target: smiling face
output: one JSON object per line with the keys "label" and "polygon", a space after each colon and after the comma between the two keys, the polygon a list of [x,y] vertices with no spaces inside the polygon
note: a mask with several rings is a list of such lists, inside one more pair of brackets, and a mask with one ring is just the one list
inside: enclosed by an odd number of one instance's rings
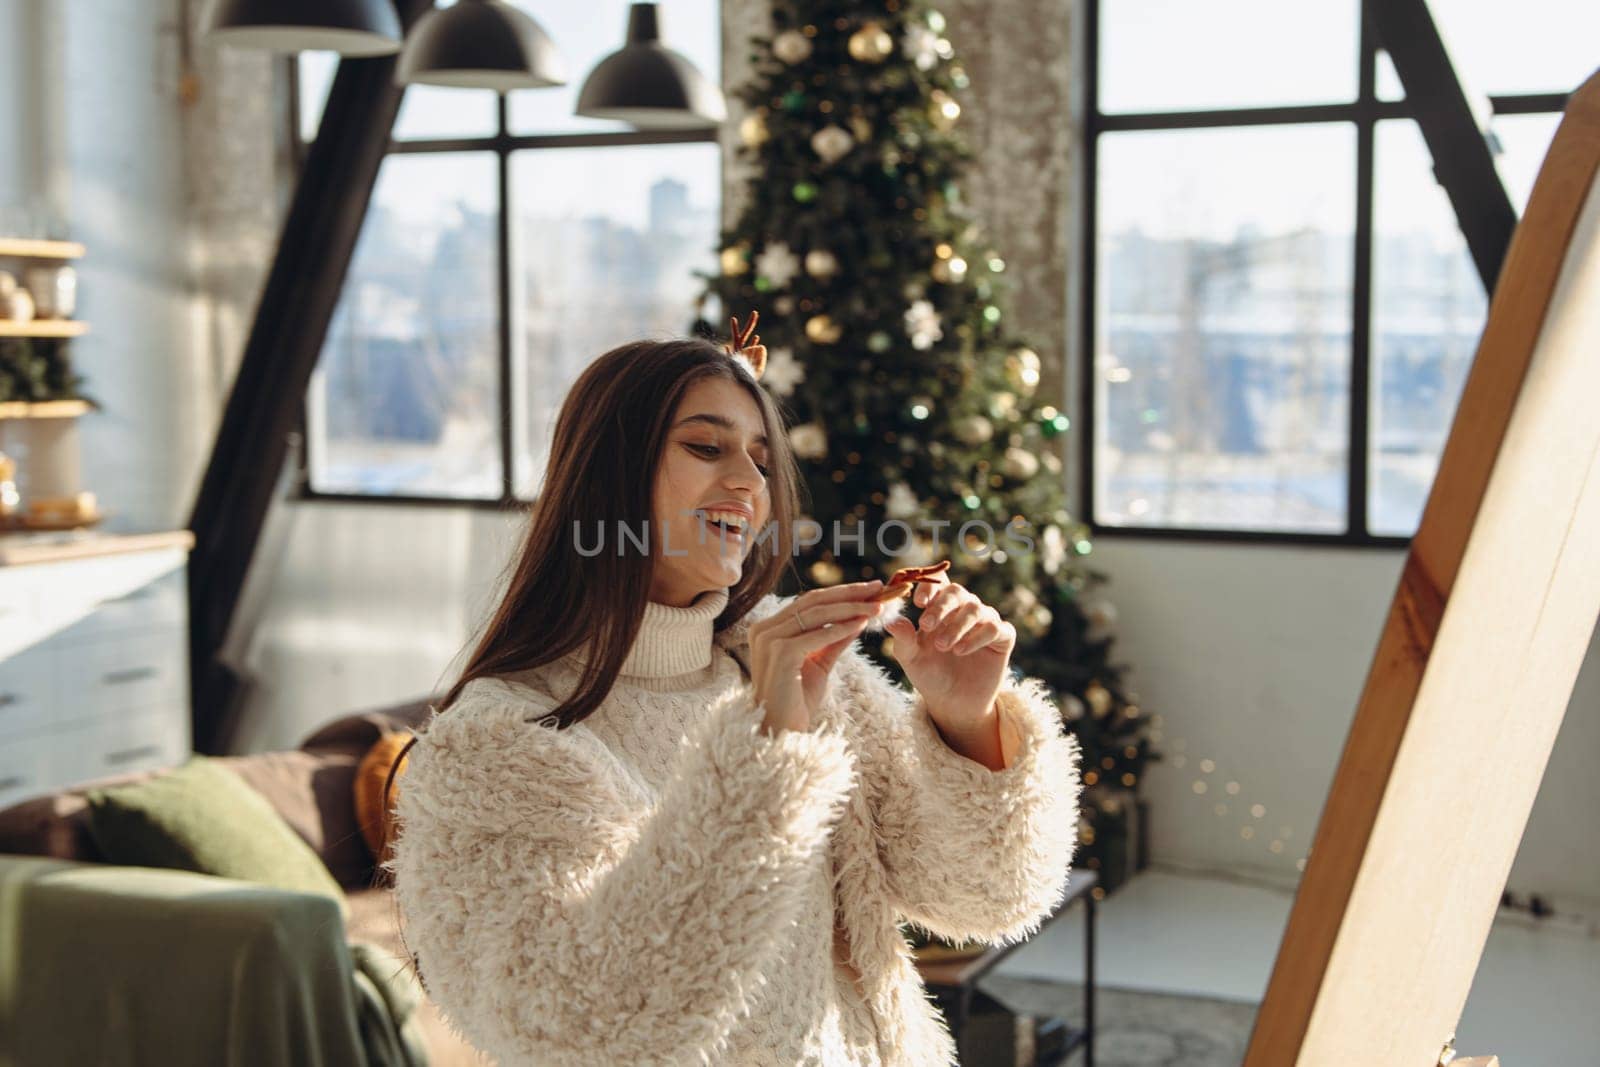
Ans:
{"label": "smiling face", "polygon": [[[743,386],[723,378],[705,378],[690,385],[671,419],[656,476],[650,544],[655,559],[649,599],[673,606],[688,606],[705,590],[730,588],[740,580],[745,559],[772,512],[766,469],[770,462],[761,410]],[[711,523],[718,510],[742,514],[747,521],[743,534]]]}

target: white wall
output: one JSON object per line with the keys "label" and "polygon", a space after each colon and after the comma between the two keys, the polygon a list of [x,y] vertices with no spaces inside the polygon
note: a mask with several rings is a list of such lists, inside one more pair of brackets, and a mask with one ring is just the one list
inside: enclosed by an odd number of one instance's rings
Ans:
{"label": "white wall", "polygon": [[[1286,880],[1298,876],[1294,861],[1306,853],[1345,741],[1404,559],[1399,550],[1272,547],[1143,540],[1109,534],[1097,538],[1091,558],[1113,576],[1106,594],[1119,610],[1118,658],[1127,662],[1144,708],[1163,716],[1163,748],[1177,756],[1174,742],[1184,742],[1185,768],[1156,763],[1145,781],[1153,809],[1153,855],[1160,860],[1233,869],[1249,867]],[[1593,642],[1509,880],[1509,889],[1586,898],[1592,911],[1600,901],[1600,855],[1591,820],[1600,808],[1600,781],[1591,768],[1600,748],[1600,642]],[[1281,855],[1267,849],[1285,824],[1293,830]],[[1247,809],[1256,802],[1266,806],[1266,818],[1253,819]],[[1229,779],[1241,783],[1237,797],[1222,792]],[[1202,758],[1214,760],[1214,773],[1200,771]],[[1226,817],[1212,811],[1219,800],[1230,806]],[[1197,779],[1209,784],[1203,796],[1192,791]],[[1257,829],[1249,841],[1238,833],[1247,824]]]}
{"label": "white wall", "polygon": [[71,344],[75,366],[105,410],[81,419],[82,483],[112,515],[109,528],[171,528],[185,523],[276,235],[284,152],[270,136],[271,118],[283,95],[266,56],[218,50],[197,41],[185,58],[178,0],[125,4],[96,0],[3,0],[0,17],[0,206],[46,212],[66,222],[66,235],[87,246],[78,270],[78,317],[91,323],[91,334]]}

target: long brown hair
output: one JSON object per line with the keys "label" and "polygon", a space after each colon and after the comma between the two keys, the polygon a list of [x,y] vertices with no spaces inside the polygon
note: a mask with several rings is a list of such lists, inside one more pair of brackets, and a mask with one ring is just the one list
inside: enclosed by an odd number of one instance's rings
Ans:
{"label": "long brown hair", "polygon": [[[472,679],[531,669],[556,660],[592,640],[578,684],[565,700],[537,721],[563,729],[585,718],[602,704],[636,638],[648,600],[655,554],[604,551],[588,557],[578,552],[574,530],[613,529],[656,529],[652,512],[655,478],[673,416],[686,391],[696,382],[717,377],[737,383],[751,395],[760,410],[768,445],[771,536],[758,537],[713,629],[720,631],[736,622],[778,584],[785,568],[793,566],[793,521],[800,509],[800,479],[779,408],[767,392],[714,341],[693,338],[626,343],[599,356],[572,385],[557,419],[545,481],[502,599],[489,619],[468,662],[436,709],[444,714]],[[383,796],[386,811],[395,773],[420,735],[411,738],[389,769]]]}

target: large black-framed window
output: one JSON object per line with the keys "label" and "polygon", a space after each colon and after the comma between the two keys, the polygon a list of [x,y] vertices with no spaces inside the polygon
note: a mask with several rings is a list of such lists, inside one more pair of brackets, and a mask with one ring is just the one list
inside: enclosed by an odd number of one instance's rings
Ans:
{"label": "large black-framed window", "polygon": [[[537,497],[556,413],[573,379],[602,351],[636,337],[680,334],[694,314],[698,270],[714,270],[721,200],[721,153],[715,129],[647,131],[572,115],[582,76],[622,41],[628,6],[624,0],[600,0],[587,5],[527,5],[563,51],[571,76],[566,87],[512,93],[420,87],[407,90],[302,411],[302,456],[294,491],[296,499],[514,509]],[[698,0],[673,6],[663,17],[663,35],[712,79],[720,78],[720,2]],[[293,143],[301,153],[314,135],[338,57],[308,52],[292,62]]]}
{"label": "large black-framed window", "polygon": [[[1404,546],[1415,530],[1484,320],[1488,302],[1397,78],[1356,0],[1311,6],[1235,0],[1197,6],[1150,0],[1083,0],[1084,153],[1081,418],[1082,512],[1094,533],[1193,540]],[[1504,31],[1505,19],[1442,0],[1432,6],[1460,74],[1489,95],[1501,177],[1519,213],[1569,92],[1593,67],[1577,45],[1532,73],[1505,65],[1486,37]],[[1541,43],[1552,37],[1534,13],[1522,17]],[[1528,37],[1523,58],[1541,55]]]}

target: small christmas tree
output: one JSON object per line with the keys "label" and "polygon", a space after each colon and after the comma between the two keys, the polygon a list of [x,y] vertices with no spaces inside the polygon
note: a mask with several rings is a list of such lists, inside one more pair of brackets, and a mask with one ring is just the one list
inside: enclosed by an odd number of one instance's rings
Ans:
{"label": "small christmas tree", "polygon": [[[719,334],[702,316],[714,296],[722,317],[758,308],[769,361],[762,382],[791,410],[791,439],[806,479],[810,516],[825,533],[795,561],[818,586],[885,576],[897,567],[951,558],[951,575],[1018,626],[1014,667],[1049,683],[1082,747],[1085,788],[1077,865],[1100,869],[1107,893],[1126,877],[1133,798],[1152,751],[1149,719],[1123,684],[1124,666],[1111,661],[1113,609],[1096,591],[1106,576],[1087,565],[1090,530],[1067,510],[1057,446],[1067,417],[1035,396],[1042,361],[1026,341],[1007,328],[1003,257],[983,239],[961,198],[958,179],[971,154],[962,139],[960,97],[969,80],[956,59],[942,14],[922,3],[899,0],[774,0],[772,35],[753,38],[753,79],[735,93],[749,108],[739,127],[742,158],[756,165],[738,221],[722,234],[719,274],[707,276],[698,331]],[[868,653],[888,667],[887,636],[868,634],[861,640]]]}

